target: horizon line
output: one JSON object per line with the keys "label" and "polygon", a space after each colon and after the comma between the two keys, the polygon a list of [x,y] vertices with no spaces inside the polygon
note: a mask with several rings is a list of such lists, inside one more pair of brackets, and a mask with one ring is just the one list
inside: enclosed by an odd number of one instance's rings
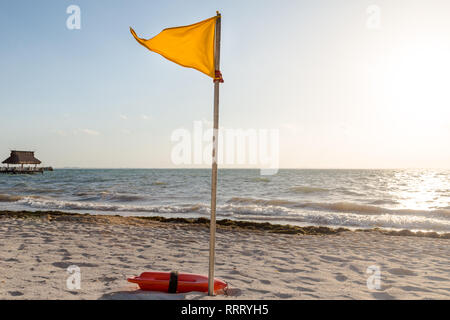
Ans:
{"label": "horizon line", "polygon": [[[66,167],[54,167],[54,169],[59,170],[63,169],[70,170],[68,169],[75,170],[79,169],[92,170],[157,170],[211,170],[211,167],[188,167],[184,168],[164,167],[84,167],[68,166]],[[396,167],[390,168],[360,168],[356,167],[352,168],[325,167],[327,168],[313,167],[285,167],[281,168],[278,168],[278,170],[450,170],[450,168],[426,167],[408,167],[400,168]],[[218,170],[263,170],[268,168],[247,168],[243,167],[239,168],[228,168],[230,167],[220,168],[219,166]]]}

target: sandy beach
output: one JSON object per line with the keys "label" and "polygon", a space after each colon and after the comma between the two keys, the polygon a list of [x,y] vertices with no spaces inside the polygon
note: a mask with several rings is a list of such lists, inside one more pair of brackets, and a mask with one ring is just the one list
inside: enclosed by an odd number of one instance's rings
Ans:
{"label": "sandy beach", "polygon": [[[219,295],[213,299],[448,299],[450,295],[450,240],[434,235],[424,237],[391,235],[378,231],[360,232],[344,231],[332,233],[324,229],[318,229],[290,231],[259,230],[252,227],[228,227],[219,225],[217,236],[216,276],[230,283],[229,295]],[[41,214],[2,212],[0,216],[0,252],[0,299],[211,299],[202,293],[178,294],[173,295],[139,291],[137,286],[126,281],[127,276],[136,275],[144,271],[152,270],[189,272],[207,274],[209,232],[206,224],[160,222],[153,220],[112,216],[69,215],[54,213]],[[79,266],[81,273],[81,289],[68,290],[66,281],[69,276],[67,268],[72,265]],[[368,288],[367,279],[371,275],[365,272],[369,266],[378,266],[380,271],[380,289]]]}

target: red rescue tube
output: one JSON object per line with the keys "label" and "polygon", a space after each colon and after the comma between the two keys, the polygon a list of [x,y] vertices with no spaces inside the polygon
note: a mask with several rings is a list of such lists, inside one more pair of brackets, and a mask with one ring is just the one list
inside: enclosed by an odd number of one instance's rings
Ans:
{"label": "red rescue tube", "polygon": [[[171,279],[171,272],[144,272],[139,276],[126,279],[130,282],[138,284],[141,290],[150,291],[169,292],[169,286]],[[178,274],[178,280],[176,286],[176,293],[199,292],[208,292],[208,277],[203,275],[193,274]],[[220,293],[227,289],[227,283],[219,279],[214,279],[214,293]]]}

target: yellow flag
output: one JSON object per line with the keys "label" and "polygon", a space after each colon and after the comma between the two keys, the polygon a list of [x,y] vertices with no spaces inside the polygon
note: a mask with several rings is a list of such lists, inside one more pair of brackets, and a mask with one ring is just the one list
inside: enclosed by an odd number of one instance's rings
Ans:
{"label": "yellow flag", "polygon": [[214,43],[216,20],[219,16],[215,16],[206,20],[190,25],[186,26],[170,28],[165,29],[153,38],[147,40],[138,37],[131,27],[130,30],[135,39],[143,46],[150,50],[160,54],[169,60],[182,66],[195,69],[215,79]]}

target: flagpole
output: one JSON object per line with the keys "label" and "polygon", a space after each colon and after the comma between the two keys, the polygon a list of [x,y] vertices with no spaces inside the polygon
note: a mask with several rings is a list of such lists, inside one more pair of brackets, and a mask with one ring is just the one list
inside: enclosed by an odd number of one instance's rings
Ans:
{"label": "flagpole", "polygon": [[[211,193],[211,207],[210,230],[209,266],[208,285],[208,296],[214,296],[214,277],[215,255],[215,243],[216,221],[216,205],[217,183],[217,165],[219,125],[219,85],[220,81],[216,79],[214,82],[214,127],[213,140],[212,163]],[[219,12],[217,12],[216,26],[215,31],[215,48],[214,52],[215,68],[216,72],[220,70],[220,49],[221,27],[221,16]]]}

